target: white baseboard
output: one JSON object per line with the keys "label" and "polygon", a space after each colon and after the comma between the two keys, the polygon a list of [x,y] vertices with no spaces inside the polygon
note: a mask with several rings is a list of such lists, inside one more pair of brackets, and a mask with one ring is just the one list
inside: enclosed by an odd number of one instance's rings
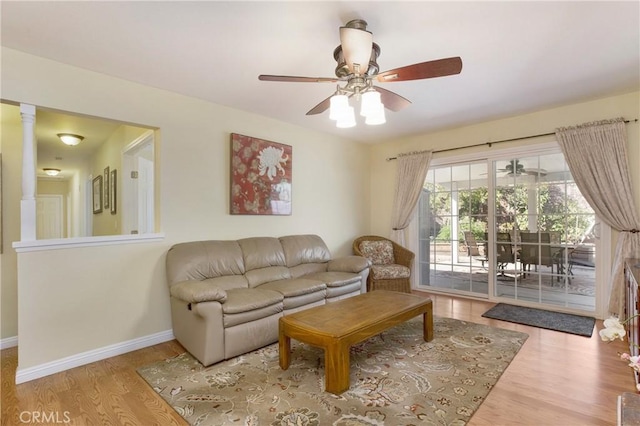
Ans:
{"label": "white baseboard", "polygon": [[63,358],[58,360],[28,368],[22,369],[18,366],[16,373],[16,385],[73,368],[140,349],[175,339],[172,329],[161,332],[135,339],[115,344]]}
{"label": "white baseboard", "polygon": [[18,345],[18,338],[17,336],[13,336],[8,338],[0,339],[0,350],[9,348],[14,347]]}

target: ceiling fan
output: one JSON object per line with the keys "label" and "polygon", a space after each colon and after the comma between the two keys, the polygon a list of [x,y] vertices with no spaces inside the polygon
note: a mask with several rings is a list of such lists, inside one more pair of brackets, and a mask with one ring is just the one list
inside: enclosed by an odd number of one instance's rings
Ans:
{"label": "ceiling fan", "polygon": [[497,169],[497,171],[503,172],[507,172],[506,175],[510,177],[515,176],[519,176],[523,174],[538,176],[545,176],[547,172],[545,169],[537,169],[529,168],[525,169],[524,165],[517,159],[514,159],[507,163],[503,169]]}
{"label": "ceiling fan", "polygon": [[[307,112],[307,115],[319,114],[330,108],[334,95],[345,95],[350,98],[355,95],[357,100],[366,93],[379,93],[378,97],[383,106],[392,111],[398,111],[408,106],[411,102],[405,98],[391,91],[373,85],[374,82],[381,83],[406,81],[433,78],[457,74],[461,73],[462,65],[461,57],[453,57],[419,63],[381,72],[376,61],[380,53],[380,48],[373,40],[373,34],[366,30],[367,22],[358,18],[348,22],[344,27],[340,27],[340,45],[335,48],[333,55],[337,63],[335,71],[336,77],[307,77],[272,75],[260,75],[258,80],[265,81],[288,82],[311,82],[346,83],[341,87],[339,83],[335,94],[324,100]],[[362,110],[361,115],[367,115]]]}

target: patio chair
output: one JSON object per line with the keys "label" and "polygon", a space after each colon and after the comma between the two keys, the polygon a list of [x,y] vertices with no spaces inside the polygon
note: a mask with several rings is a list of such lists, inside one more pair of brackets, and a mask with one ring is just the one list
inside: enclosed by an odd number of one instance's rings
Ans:
{"label": "patio chair", "polygon": [[469,257],[477,257],[481,263],[483,268],[485,266],[485,262],[487,262],[486,251],[484,246],[483,249],[483,254],[480,253],[480,246],[475,238],[474,234],[470,231],[463,231],[464,238],[464,242],[467,248],[467,252]]}
{"label": "patio chair", "polygon": [[573,275],[573,266],[579,266],[589,268],[595,268],[595,249],[594,245],[588,244],[578,244],[577,246],[569,251],[568,258],[568,264],[567,275]]}
{"label": "patio chair", "polygon": [[533,232],[520,232],[521,240],[522,244],[519,253],[519,258],[522,266],[523,277],[526,277],[527,273],[531,271],[532,264],[537,272],[539,265],[551,267],[551,274],[553,274],[554,268],[558,261],[552,252],[551,244],[551,238],[550,233],[546,232],[539,233]]}
{"label": "patio chair", "polygon": [[372,265],[367,280],[367,291],[382,290],[398,291],[407,293],[411,292],[410,278],[411,276],[411,269],[415,255],[413,252],[386,238],[379,236],[368,235],[359,237],[353,241],[353,250],[354,254],[365,257],[371,261]]}
{"label": "patio chair", "polygon": [[496,232],[496,262],[501,276],[505,275],[504,271],[508,263],[513,263],[515,267],[517,257],[515,248],[511,242],[511,238],[510,233],[506,232]]}

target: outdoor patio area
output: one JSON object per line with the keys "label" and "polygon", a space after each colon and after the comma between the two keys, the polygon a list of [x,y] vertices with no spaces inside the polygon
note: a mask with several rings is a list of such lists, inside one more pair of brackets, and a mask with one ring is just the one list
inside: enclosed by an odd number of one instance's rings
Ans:
{"label": "outdoor patio area", "polygon": [[[524,274],[520,263],[506,265],[505,271],[497,271],[495,283],[495,296],[583,310],[595,310],[595,268],[573,265],[569,274],[568,268],[562,268],[559,275],[554,268],[553,275],[550,267],[539,266]],[[489,266],[487,261],[482,261],[475,257],[470,258],[465,255],[459,255],[457,264],[451,264],[451,256],[445,257],[440,251],[437,264],[421,264],[421,282],[423,286],[429,286],[433,288],[477,295],[488,295],[489,275]]]}

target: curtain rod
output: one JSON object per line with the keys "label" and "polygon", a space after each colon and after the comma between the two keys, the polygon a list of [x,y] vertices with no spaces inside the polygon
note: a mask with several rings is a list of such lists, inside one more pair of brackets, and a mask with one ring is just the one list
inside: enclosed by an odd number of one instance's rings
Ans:
{"label": "curtain rod", "polygon": [[[480,143],[476,144],[459,147],[445,149],[433,151],[434,154],[437,153],[452,151],[474,147],[488,145],[486,146],[490,147],[494,144],[523,140],[540,137],[546,136],[555,135],[555,132],[546,133],[533,135],[514,138],[501,140],[497,141]],[[638,118],[631,120],[624,120],[624,123],[638,122]],[[390,157],[385,160],[387,161],[396,160],[398,157]]]}

